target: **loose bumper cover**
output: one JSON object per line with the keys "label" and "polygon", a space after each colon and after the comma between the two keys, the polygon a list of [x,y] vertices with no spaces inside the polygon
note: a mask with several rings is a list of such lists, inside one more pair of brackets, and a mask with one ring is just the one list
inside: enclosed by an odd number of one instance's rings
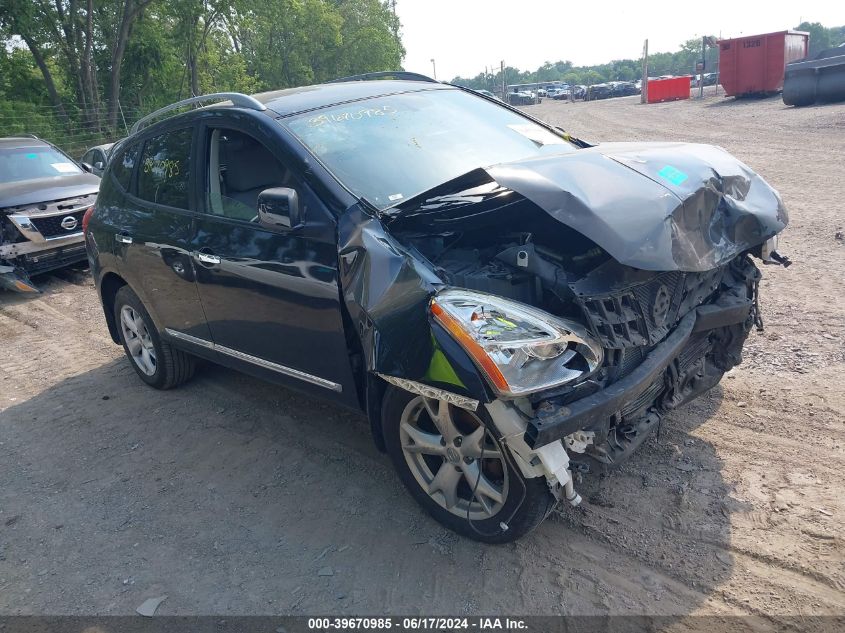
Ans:
{"label": "loose bumper cover", "polygon": [[[596,392],[566,404],[556,404],[553,399],[542,401],[534,418],[529,421],[525,436],[526,443],[532,447],[539,447],[564,438],[572,433],[600,424],[618,414],[628,406],[649,393],[659,395],[663,391],[662,386],[671,382],[673,376],[667,376],[671,366],[681,357],[697,334],[738,326],[747,334],[754,309],[754,300],[741,297],[723,296],[718,302],[701,306],[684,316],[671,333],[650,352],[638,367],[625,377]],[[657,398],[653,396],[647,404]]]}

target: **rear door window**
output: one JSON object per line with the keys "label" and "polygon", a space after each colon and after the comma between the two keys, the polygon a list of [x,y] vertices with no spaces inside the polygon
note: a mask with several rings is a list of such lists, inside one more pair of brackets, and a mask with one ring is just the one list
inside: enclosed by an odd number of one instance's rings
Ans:
{"label": "rear door window", "polygon": [[127,148],[112,165],[112,173],[124,191],[130,191],[132,173],[136,163],[140,147],[136,144]]}
{"label": "rear door window", "polygon": [[151,138],[145,144],[140,161],[137,190],[137,195],[144,200],[158,204],[184,209],[189,209],[189,180],[192,140],[193,132],[192,128],[183,128]]}

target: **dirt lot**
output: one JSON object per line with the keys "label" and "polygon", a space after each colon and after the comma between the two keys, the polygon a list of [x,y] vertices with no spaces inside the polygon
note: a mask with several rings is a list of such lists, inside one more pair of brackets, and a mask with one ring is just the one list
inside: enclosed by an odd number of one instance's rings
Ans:
{"label": "dirt lot", "polygon": [[689,140],[721,145],[758,170],[780,191],[793,219],[780,248],[796,262],[790,269],[766,268],[762,289],[765,333],[751,335],[744,363],[709,394],[673,416],[625,467],[605,479],[589,478],[579,487],[586,500],[580,509],[563,508],[532,535],[513,545],[489,548],[463,539],[441,528],[420,511],[395,478],[387,459],[373,447],[363,418],[221,368],[206,366],[192,383],[177,391],[160,393],[144,386],[109,338],[89,276],[69,273],[40,280],[47,292],[38,298],[0,297],[0,614],[129,614],[147,597],[167,595],[159,614],[447,613],[598,614],[757,614],[775,622],[786,616],[845,613],[845,493],[845,255],[843,205],[845,198],[845,104],[788,110],[778,99],[742,102],[714,98],[641,107],[635,97],[587,104],[546,102],[529,110],[589,140]]}

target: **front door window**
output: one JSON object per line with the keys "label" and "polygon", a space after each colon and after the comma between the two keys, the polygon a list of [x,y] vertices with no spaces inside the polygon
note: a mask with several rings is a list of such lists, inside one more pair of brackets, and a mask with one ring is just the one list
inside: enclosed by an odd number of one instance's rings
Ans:
{"label": "front door window", "polygon": [[214,129],[209,133],[207,202],[206,211],[212,214],[238,220],[257,222],[257,205],[258,195],[265,189],[283,186],[289,178],[286,169],[266,147],[250,136],[234,130]]}

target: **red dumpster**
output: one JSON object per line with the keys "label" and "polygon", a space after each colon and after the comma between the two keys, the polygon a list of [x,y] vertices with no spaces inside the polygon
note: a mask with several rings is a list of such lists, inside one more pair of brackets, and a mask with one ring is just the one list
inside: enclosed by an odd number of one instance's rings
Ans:
{"label": "red dumpster", "polygon": [[691,78],[689,75],[675,77],[664,79],[648,79],[647,97],[648,103],[653,103],[690,98],[690,85]]}
{"label": "red dumpster", "polygon": [[806,57],[808,53],[809,33],[791,30],[719,41],[719,78],[727,96],[775,93],[782,89],[785,67],[787,63]]}

